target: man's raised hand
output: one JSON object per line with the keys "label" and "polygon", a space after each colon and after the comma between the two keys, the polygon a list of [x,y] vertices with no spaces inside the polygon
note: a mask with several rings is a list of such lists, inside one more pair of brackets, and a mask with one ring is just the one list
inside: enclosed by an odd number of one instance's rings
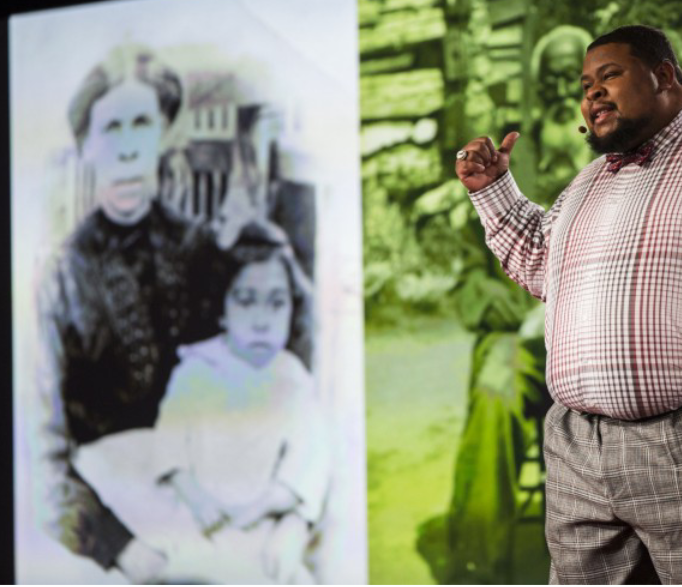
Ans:
{"label": "man's raised hand", "polygon": [[506,135],[498,150],[489,137],[481,137],[473,140],[461,149],[466,152],[466,159],[457,158],[455,168],[458,176],[468,191],[475,192],[487,187],[493,183],[508,170],[511,151],[520,135],[517,131]]}

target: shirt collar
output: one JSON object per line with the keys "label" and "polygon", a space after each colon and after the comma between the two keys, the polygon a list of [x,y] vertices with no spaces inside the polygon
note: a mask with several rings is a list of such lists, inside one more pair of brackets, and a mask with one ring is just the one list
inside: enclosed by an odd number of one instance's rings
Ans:
{"label": "shirt collar", "polygon": [[[632,152],[638,151],[647,144],[652,144],[653,148],[649,159],[652,159],[672,144],[682,132],[682,110],[680,110],[670,123],[660,130],[650,139],[633,150]],[[627,153],[614,152],[606,155],[615,155],[620,156],[627,155]]]}
{"label": "shirt collar", "polygon": [[653,136],[649,142],[653,144],[653,148],[652,157],[662,152],[676,140],[682,132],[682,110],[680,110],[670,123]]}

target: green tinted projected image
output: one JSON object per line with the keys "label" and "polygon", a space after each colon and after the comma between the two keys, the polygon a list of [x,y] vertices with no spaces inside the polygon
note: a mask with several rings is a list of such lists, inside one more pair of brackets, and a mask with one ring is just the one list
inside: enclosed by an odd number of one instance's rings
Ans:
{"label": "green tinted projected image", "polygon": [[508,279],[485,245],[482,225],[453,169],[455,151],[476,136],[489,135],[497,145],[510,130],[522,133],[512,157],[512,171],[524,194],[547,208],[575,175],[593,156],[580,133],[580,77],[585,49],[594,37],[623,24],[648,24],[664,29],[680,54],[682,17],[678,1],[558,0],[550,3],[525,0],[359,0],[366,335],[366,371],[370,577],[371,583],[547,583],[549,559],[544,541],[544,465],[541,454],[543,420],[550,403],[545,384],[544,306]]}

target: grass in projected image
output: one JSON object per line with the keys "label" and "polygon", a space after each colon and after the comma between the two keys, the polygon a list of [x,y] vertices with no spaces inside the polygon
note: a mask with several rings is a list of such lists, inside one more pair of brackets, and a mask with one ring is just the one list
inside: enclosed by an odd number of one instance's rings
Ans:
{"label": "grass in projected image", "polygon": [[368,332],[366,336],[366,381],[367,415],[370,583],[404,584],[433,583],[428,566],[416,550],[417,528],[428,519],[441,515],[447,508],[451,496],[454,444],[461,431],[466,410],[466,387],[472,336],[451,321],[425,320],[406,331],[402,328]]}
{"label": "grass in projected image", "polygon": [[[467,391],[474,337],[454,319],[432,317],[414,320],[406,326],[368,330],[366,334],[366,371],[370,584],[431,584],[455,582],[448,547],[447,515],[452,497],[454,461],[467,412]],[[549,563],[542,532],[540,493],[533,494],[525,512],[530,523],[520,523],[515,530],[505,573],[509,582],[531,584],[546,584]],[[538,482],[538,465],[529,460],[522,468],[521,486],[531,485]],[[520,492],[518,499],[520,508],[529,497],[527,492]]]}

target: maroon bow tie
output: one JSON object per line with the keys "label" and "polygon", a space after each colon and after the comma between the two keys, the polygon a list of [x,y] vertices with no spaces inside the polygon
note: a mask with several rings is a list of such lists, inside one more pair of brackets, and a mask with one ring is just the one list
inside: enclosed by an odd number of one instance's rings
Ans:
{"label": "maroon bow tie", "polygon": [[641,166],[644,163],[651,159],[653,148],[653,143],[647,143],[634,152],[628,153],[614,153],[606,155],[606,160],[608,164],[607,169],[616,174],[622,167],[631,163],[635,163]]}

